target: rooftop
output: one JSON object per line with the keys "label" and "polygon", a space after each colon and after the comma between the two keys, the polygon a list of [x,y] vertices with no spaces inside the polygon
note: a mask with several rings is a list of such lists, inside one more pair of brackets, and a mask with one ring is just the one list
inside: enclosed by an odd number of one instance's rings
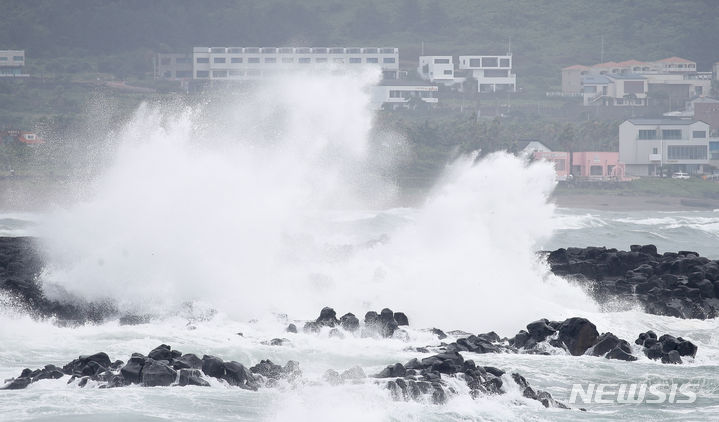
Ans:
{"label": "rooftop", "polygon": [[589,76],[584,76],[582,79],[582,84],[608,84],[611,82],[609,78],[603,75],[587,75]]}
{"label": "rooftop", "polygon": [[684,119],[662,118],[634,118],[626,120],[629,122],[636,125],[689,125],[699,122],[695,120]]}
{"label": "rooftop", "polygon": [[695,63],[695,62],[682,58],[674,56],[672,57],[671,57],[659,60],[656,62],[665,63]]}
{"label": "rooftop", "polygon": [[647,78],[641,75],[635,74],[608,74],[607,77],[614,79],[626,79],[643,80],[647,79]]}
{"label": "rooftop", "polygon": [[574,65],[566,67],[564,67],[563,70],[586,70],[591,69],[587,66],[576,64]]}

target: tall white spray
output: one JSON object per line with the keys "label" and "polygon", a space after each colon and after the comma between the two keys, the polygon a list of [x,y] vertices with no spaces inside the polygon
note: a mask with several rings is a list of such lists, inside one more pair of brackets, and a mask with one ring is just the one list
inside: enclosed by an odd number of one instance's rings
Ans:
{"label": "tall white spray", "polygon": [[248,318],[279,311],[299,318],[312,316],[324,305],[358,313],[387,306],[406,311],[418,323],[477,329],[512,327],[543,316],[563,316],[565,306],[590,307],[583,294],[547,273],[535,256],[537,241],[548,235],[553,208],[546,200],[554,185],[553,170],[543,163],[528,166],[512,156],[498,153],[478,162],[467,156],[451,165],[424,205],[386,229],[383,242],[350,244],[333,230],[339,210],[375,208],[372,198],[389,196],[394,186],[373,172],[377,162],[392,162],[375,153],[368,140],[372,122],[368,88],[379,79],[375,70],[357,74],[292,75],[274,80],[240,97],[221,110],[205,108],[170,110],[142,105],[119,136],[119,148],[113,164],[95,181],[90,199],[52,213],[41,229],[50,260],[44,281],[90,299],[113,298],[124,309],[161,314],[182,301],[202,301],[236,317]]}

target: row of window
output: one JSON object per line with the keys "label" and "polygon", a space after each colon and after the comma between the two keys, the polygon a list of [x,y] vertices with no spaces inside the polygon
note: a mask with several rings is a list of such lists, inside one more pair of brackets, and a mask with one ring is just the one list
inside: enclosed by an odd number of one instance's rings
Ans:
{"label": "row of window", "polygon": [[497,57],[485,57],[481,58],[477,58],[469,59],[469,67],[500,67],[507,68],[511,67],[510,59],[506,58],[501,59]]}
{"label": "row of window", "polygon": [[255,54],[259,53],[262,54],[364,54],[394,54],[397,50],[394,48],[313,48],[300,47],[296,48],[288,47],[282,48],[270,47],[260,48],[256,47],[236,48],[215,47],[210,49],[210,52],[216,54],[223,54],[227,53],[234,54],[240,54],[244,53]]}
{"label": "row of window", "polygon": [[[291,57],[282,57],[279,62],[286,64],[290,64],[295,63],[295,59]],[[223,57],[215,57],[212,63],[219,64],[223,64],[227,63],[227,58]],[[237,64],[243,63],[244,57],[230,57],[230,63]],[[302,63],[304,64],[313,62],[311,57],[302,57],[297,59],[297,63]],[[199,64],[207,64],[211,62],[208,57],[200,57],[195,60]],[[379,64],[379,58],[375,57],[369,57],[365,59],[365,63]],[[266,57],[263,62],[269,64],[279,63],[276,57]],[[246,62],[248,63],[257,64],[261,62],[260,57],[249,57]],[[362,58],[358,57],[349,57],[349,63],[355,64],[362,63]],[[392,64],[396,63],[396,58],[383,58],[381,63],[388,64]],[[327,63],[329,62],[328,58],[315,58],[313,63]],[[345,63],[344,58],[337,58],[333,59],[333,63]]]}
{"label": "row of window", "polygon": [[697,145],[695,146],[668,146],[667,156],[669,160],[707,160],[707,147],[703,145]]}
{"label": "row of window", "polygon": [[[662,139],[667,140],[678,140],[682,139],[682,131],[679,129],[663,129],[661,131]],[[656,129],[644,130],[640,129],[638,132],[638,140],[654,140],[661,139],[657,137],[658,132]],[[705,131],[692,131],[692,138],[705,139],[707,135]]]}
{"label": "row of window", "polygon": [[[24,56],[13,56],[12,59],[14,61],[24,61]],[[9,56],[0,56],[0,61],[9,61]]]}
{"label": "row of window", "polygon": [[399,98],[408,99],[412,97],[425,98],[437,98],[437,91],[420,91],[398,90],[390,90],[389,95],[390,98]]}

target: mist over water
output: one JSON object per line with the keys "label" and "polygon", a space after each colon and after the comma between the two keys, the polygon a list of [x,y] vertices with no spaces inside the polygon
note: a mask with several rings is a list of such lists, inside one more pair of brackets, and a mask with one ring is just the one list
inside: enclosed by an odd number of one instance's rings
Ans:
{"label": "mist over water", "polygon": [[[388,203],[396,189],[390,175],[394,164],[402,159],[402,140],[392,134],[383,134],[381,145],[371,141],[372,118],[369,87],[379,79],[379,73],[369,70],[355,74],[297,74],[277,79],[237,96],[230,91],[223,107],[178,108],[142,105],[122,131],[112,136],[118,152],[104,173],[84,187],[91,192],[85,200],[53,212],[37,229],[45,244],[50,264],[44,276],[46,286],[59,285],[72,294],[89,299],[111,298],[124,310],[161,315],[172,312],[182,302],[202,302],[236,318],[255,318],[277,311],[298,318],[311,318],[326,304],[342,313],[389,307],[407,312],[414,324],[478,330],[514,330],[539,317],[571,317],[573,309],[595,309],[582,292],[550,274],[535,255],[539,243],[551,234],[554,207],[546,202],[555,184],[553,170],[546,162],[527,165],[513,156],[499,153],[478,161],[467,155],[450,164],[423,205],[415,210],[376,210]],[[378,232],[338,230],[338,223],[376,223],[385,218],[392,222]]]}

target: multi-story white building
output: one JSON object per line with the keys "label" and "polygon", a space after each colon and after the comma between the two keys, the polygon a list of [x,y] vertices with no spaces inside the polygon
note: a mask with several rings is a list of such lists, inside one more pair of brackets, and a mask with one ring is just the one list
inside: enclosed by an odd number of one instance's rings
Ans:
{"label": "multi-story white building", "polygon": [[507,55],[459,56],[459,61],[458,65],[460,70],[471,72],[472,76],[478,81],[478,92],[516,91],[516,75],[512,73],[512,55]]}
{"label": "multi-story white building", "polygon": [[660,175],[662,170],[672,172],[703,173],[711,158],[709,154],[709,125],[701,121],[662,118],[658,119],[639,118],[626,120],[619,127],[619,160],[626,164],[626,176],[647,176]]}
{"label": "multi-story white building", "polygon": [[0,77],[25,77],[29,75],[23,73],[23,68],[25,65],[25,54],[24,50],[0,50]]}
{"label": "multi-story white building", "polygon": [[321,47],[194,47],[192,55],[192,78],[202,80],[251,80],[273,75],[286,70],[338,66],[355,66],[370,65],[379,66],[382,70],[384,79],[396,79],[399,69],[399,54],[397,48]]}
{"label": "multi-story white building", "polygon": [[451,84],[455,83],[453,56],[420,56],[417,71],[422,79],[435,83]]}

